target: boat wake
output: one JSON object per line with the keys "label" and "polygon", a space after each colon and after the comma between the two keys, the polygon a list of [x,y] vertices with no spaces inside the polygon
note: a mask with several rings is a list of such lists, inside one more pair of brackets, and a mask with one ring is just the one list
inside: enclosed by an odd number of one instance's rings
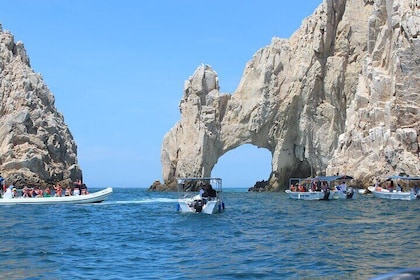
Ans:
{"label": "boat wake", "polygon": [[115,201],[108,201],[104,203],[106,204],[137,204],[156,203],[175,203],[179,200],[178,199],[162,198],[155,198],[151,199],[133,200]]}

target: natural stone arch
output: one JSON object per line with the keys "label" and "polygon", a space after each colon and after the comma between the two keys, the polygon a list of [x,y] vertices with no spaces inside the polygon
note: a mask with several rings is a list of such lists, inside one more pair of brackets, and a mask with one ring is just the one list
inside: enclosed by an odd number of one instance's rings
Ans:
{"label": "natural stone arch", "polygon": [[274,38],[269,46],[258,50],[246,66],[239,86],[232,95],[219,93],[218,76],[209,65],[201,65],[190,79],[185,82],[183,98],[180,103],[181,119],[164,138],[162,148],[162,167],[164,183],[171,186],[177,176],[210,176],[212,169],[221,155],[247,142],[272,152],[272,168],[270,178],[271,189],[275,190],[285,187],[289,178],[293,176],[330,175],[338,173],[349,174],[358,179],[361,186],[368,186],[374,177],[401,173],[417,175],[420,165],[419,150],[420,132],[419,128],[420,120],[419,108],[420,100],[420,37],[418,5],[413,5],[411,0],[391,1],[338,1],[324,1],[312,15],[304,20],[301,27],[289,40]]}
{"label": "natural stone arch", "polygon": [[[299,102],[295,102],[280,113],[278,100],[279,90],[273,90],[263,87],[252,88],[256,83],[251,86],[242,83],[233,95],[219,93],[218,77],[215,71],[208,65],[201,65],[185,84],[183,98],[180,103],[181,120],[165,135],[162,147],[162,159],[164,181],[166,185],[174,185],[176,177],[208,177],[220,157],[226,153],[244,144],[251,144],[268,150],[272,156],[272,171],[270,176],[273,188],[277,189],[286,183],[289,176],[293,176],[298,172],[306,177],[310,175],[308,163],[302,151],[306,150],[294,142],[298,138],[297,130],[283,128],[285,123],[298,123],[299,119],[295,109]],[[285,140],[279,143],[279,137]],[[279,162],[278,157],[284,160]]]}

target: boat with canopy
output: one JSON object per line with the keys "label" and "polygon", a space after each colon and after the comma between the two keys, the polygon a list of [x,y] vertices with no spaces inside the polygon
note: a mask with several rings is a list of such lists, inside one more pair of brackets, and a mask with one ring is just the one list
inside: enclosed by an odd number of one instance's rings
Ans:
{"label": "boat with canopy", "polygon": [[187,213],[201,213],[210,214],[219,213],[223,211],[225,207],[222,195],[222,179],[218,178],[212,178],[178,178],[177,181],[178,192],[180,197],[177,204],[177,211]]}
{"label": "boat with canopy", "polygon": [[304,200],[318,200],[341,199],[352,199],[356,198],[356,193],[353,187],[348,187],[346,183],[354,178],[352,176],[344,175],[336,175],[332,176],[319,176],[312,178],[289,178],[289,189],[285,190],[291,199]]}
{"label": "boat with canopy", "polygon": [[420,176],[406,176],[395,175],[387,177],[383,182],[378,182],[373,186],[368,187],[369,191],[377,198],[399,200],[411,200],[420,199]]}

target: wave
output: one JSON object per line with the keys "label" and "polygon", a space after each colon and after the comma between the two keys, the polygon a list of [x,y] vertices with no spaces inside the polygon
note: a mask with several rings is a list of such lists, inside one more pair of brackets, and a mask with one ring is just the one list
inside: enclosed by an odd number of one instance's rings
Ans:
{"label": "wave", "polygon": [[132,200],[114,201],[109,201],[103,203],[105,204],[135,204],[154,203],[175,203],[179,200],[178,199],[164,198],[154,198],[150,199]]}

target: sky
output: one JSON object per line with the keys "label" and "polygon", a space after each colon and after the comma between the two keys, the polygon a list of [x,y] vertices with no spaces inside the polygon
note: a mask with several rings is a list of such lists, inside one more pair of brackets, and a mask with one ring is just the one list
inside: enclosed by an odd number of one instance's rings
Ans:
{"label": "sky", "polygon": [[[290,1],[268,0],[216,0],[212,1],[186,0],[160,0],[148,1],[126,0],[115,1],[107,0],[23,0],[19,1],[4,1],[0,5],[0,22],[4,30],[9,30],[17,41],[23,41],[33,70],[41,74],[45,83],[55,97],[55,107],[62,113],[78,147],[78,160],[83,173],[84,182],[90,187],[138,187],[147,188],[156,180],[162,181],[161,146],[164,135],[181,119],[178,106],[183,94],[184,82],[191,76],[200,64],[208,64],[218,73],[220,92],[232,94],[238,85],[246,64],[258,50],[270,44],[272,37],[289,38],[300,26],[304,18],[312,14],[322,0]],[[271,155],[269,151],[248,144],[231,151],[221,157],[212,172],[212,176],[223,178],[223,187],[252,187],[256,181],[267,180],[271,170]]]}

